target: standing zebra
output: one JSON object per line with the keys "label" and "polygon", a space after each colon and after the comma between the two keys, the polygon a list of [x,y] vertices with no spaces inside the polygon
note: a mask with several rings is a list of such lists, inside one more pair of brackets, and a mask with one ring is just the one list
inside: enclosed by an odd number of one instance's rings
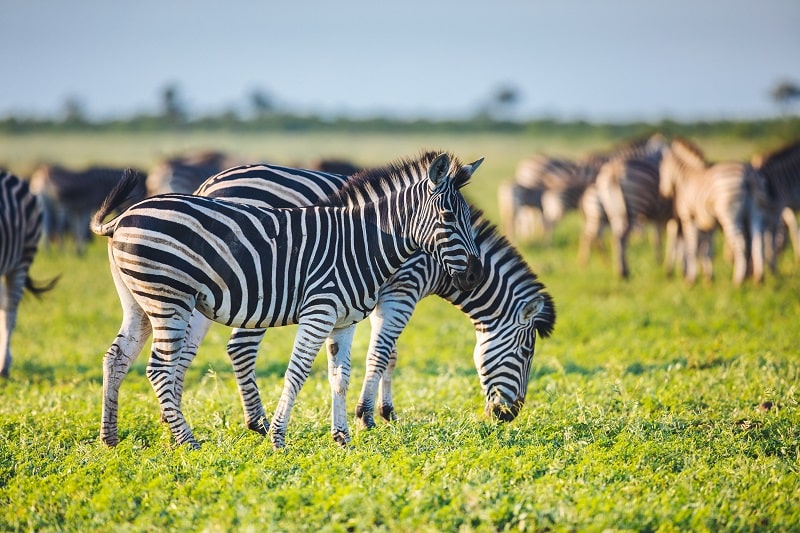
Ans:
{"label": "standing zebra", "polygon": [[[108,237],[111,268],[125,314],[119,334],[104,358],[104,403],[101,439],[112,446],[118,441],[116,422],[119,383],[152,330],[154,337],[147,373],[159,400],[163,419],[168,423],[178,444],[198,445],[181,412],[176,377],[190,317],[194,308],[210,319],[235,327],[257,329],[290,324],[299,325],[283,389],[269,432],[274,447],[284,447],[290,410],[326,337],[332,398],[331,436],[342,445],[349,442],[345,401],[350,371],[350,348],[356,323],[366,317],[375,305],[379,288],[418,248],[436,257],[463,290],[475,287],[480,280],[480,267],[474,240],[469,229],[469,208],[459,191],[483,160],[463,166],[447,153],[412,164],[407,162],[363,173],[320,206],[292,209],[269,209],[217,199],[186,195],[162,195],[140,202],[106,225],[100,221],[128,192],[123,186],[112,193],[92,220],[92,231]],[[258,422],[266,433],[269,423],[264,417]]]}
{"label": "standing zebra", "polygon": [[781,219],[785,224],[789,233],[796,259],[800,261],[800,234],[797,223],[796,212],[800,210],[800,141],[795,141],[773,152],[753,157],[753,165],[765,179],[770,203],[768,210],[769,258],[771,268],[775,271],[778,252],[776,242]]}
{"label": "standing zebra", "polygon": [[[71,234],[78,254],[83,255],[90,235],[88,227],[92,215],[119,180],[123,172],[122,168],[93,167],[83,170],[75,171],[56,165],[41,165],[32,173],[30,185],[31,192],[41,198],[43,209],[43,234],[45,246],[57,240],[63,241],[67,234]],[[144,188],[143,183],[136,193],[137,198],[144,198]]]}
{"label": "standing zebra", "polygon": [[[418,301],[431,294],[442,297],[462,310],[474,323],[478,340],[474,352],[474,360],[486,402],[486,412],[506,421],[514,419],[525,400],[536,335],[547,337],[552,331],[555,319],[555,309],[550,296],[516,251],[476,209],[472,208],[472,231],[479,250],[485,281],[471,291],[463,291],[431,256],[417,252],[381,289],[374,312],[370,315],[372,334],[367,359],[367,373],[357,408],[357,416],[367,428],[374,425],[374,408],[377,389],[381,389],[380,413],[385,418],[392,418],[394,410],[391,395],[391,375],[396,362],[396,341],[407,323]],[[231,169],[211,178],[197,190],[197,194],[261,206],[293,207],[316,203],[347,183],[348,177],[266,165],[256,165]],[[248,427],[257,430],[264,414],[255,379],[255,361],[264,330],[235,329],[228,345],[228,352],[234,365]],[[195,312],[179,372],[180,382],[210,324],[208,319]]]}
{"label": "standing zebra", "polygon": [[28,183],[9,173],[0,169],[0,377],[8,378],[12,358],[10,340],[16,324],[17,310],[25,287],[35,296],[54,287],[56,279],[42,286],[35,284],[29,276],[29,270],[35,256],[42,229],[42,211],[40,200],[30,192]]}
{"label": "standing zebra", "polygon": [[650,138],[646,144],[636,149],[630,149],[624,156],[617,156],[602,165],[593,184],[588,188],[582,199],[582,212],[584,216],[584,225],[579,247],[579,261],[584,264],[588,259],[591,243],[598,238],[605,220],[612,227],[612,247],[617,275],[623,278],[628,278],[630,273],[627,261],[627,241],[631,230],[641,219],[653,222],[656,228],[656,254],[660,255],[662,238],[668,221],[672,216],[672,200],[662,197],[659,191],[659,165],[665,142],[662,136],[657,134]]}
{"label": "standing zebra", "polygon": [[691,284],[696,280],[698,253],[702,253],[705,275],[710,280],[713,274],[712,253],[712,242],[713,232],[718,224],[722,228],[723,234],[734,260],[733,281],[735,285],[741,285],[747,273],[749,252],[753,266],[753,277],[758,282],[763,279],[764,245],[764,219],[761,207],[766,204],[766,192],[762,177],[748,163],[732,162],[708,165],[700,149],[685,139],[677,138],[664,150],[660,168],[660,190],[663,196],[673,199],[676,216],[678,217],[685,242],[685,277]]}

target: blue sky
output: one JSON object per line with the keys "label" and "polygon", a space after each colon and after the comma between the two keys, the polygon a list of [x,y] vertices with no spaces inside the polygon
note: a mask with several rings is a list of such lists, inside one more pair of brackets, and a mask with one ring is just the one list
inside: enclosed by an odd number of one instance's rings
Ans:
{"label": "blue sky", "polygon": [[0,114],[58,115],[68,97],[78,98],[92,117],[108,117],[157,110],[164,86],[175,83],[189,111],[197,113],[247,107],[249,93],[259,88],[281,105],[300,112],[442,118],[470,115],[502,86],[515,87],[521,96],[518,115],[595,120],[746,118],[772,116],[778,111],[768,92],[782,79],[800,84],[800,2],[796,0],[660,1],[623,0],[509,1],[405,0],[401,2],[338,1],[256,2],[163,1],[147,0],[125,3],[92,0],[80,2],[3,0],[3,30],[0,34]]}

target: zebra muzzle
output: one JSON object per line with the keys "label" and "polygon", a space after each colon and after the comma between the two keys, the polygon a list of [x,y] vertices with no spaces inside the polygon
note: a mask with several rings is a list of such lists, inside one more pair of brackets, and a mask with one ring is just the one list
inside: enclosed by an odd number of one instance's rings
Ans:
{"label": "zebra muzzle", "polygon": [[466,270],[454,275],[453,279],[457,287],[461,290],[471,290],[477,287],[484,277],[482,265],[477,256],[471,256],[468,257]]}
{"label": "zebra muzzle", "polygon": [[503,422],[512,422],[517,416],[524,403],[524,399],[518,399],[513,402],[492,400],[487,402],[485,406],[485,416],[493,417]]}

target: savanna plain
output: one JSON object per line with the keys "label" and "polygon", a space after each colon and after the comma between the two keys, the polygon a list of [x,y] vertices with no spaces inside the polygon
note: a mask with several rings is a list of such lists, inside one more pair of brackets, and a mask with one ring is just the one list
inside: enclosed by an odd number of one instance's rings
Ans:
{"label": "savanna plain", "polygon": [[[267,439],[246,429],[225,345],[229,329],[215,324],[187,375],[183,410],[202,445],[198,452],[175,446],[168,429],[160,423],[157,400],[145,376],[146,353],[137,359],[121,390],[120,445],[110,449],[99,441],[102,357],[118,330],[121,312],[108,268],[104,239],[95,239],[84,257],[59,249],[40,250],[31,273],[39,281],[61,275],[57,287],[40,299],[24,298],[13,342],[11,377],[0,385],[0,531],[602,531],[768,531],[800,530],[800,327],[800,267],[788,252],[761,286],[732,287],[729,266],[717,240],[716,279],[691,286],[666,275],[654,257],[651,231],[637,232],[631,242],[631,280],[614,278],[608,244],[594,250],[588,266],[579,267],[576,260],[581,218],[574,212],[558,225],[550,245],[534,240],[518,248],[555,300],[558,316],[553,337],[537,340],[526,404],[514,422],[502,423],[486,418],[472,354],[475,337],[471,322],[455,308],[433,296],[421,302],[400,341],[394,389],[398,421],[363,431],[351,418],[352,444],[345,450],[329,436],[330,397],[324,353],[319,356],[292,412],[286,448],[275,452]],[[450,150],[466,162],[487,157],[464,194],[498,223],[497,186],[512,177],[518,160],[538,150],[571,157],[612,146],[612,139],[596,137],[563,138],[514,135],[189,134],[7,135],[0,138],[0,161],[22,176],[40,159],[76,166],[91,163],[147,167],[160,156],[190,148],[216,148],[260,160],[295,165],[321,155],[344,157],[366,166],[417,154],[423,148]],[[257,375],[268,414],[277,405],[295,328],[270,329],[260,350]],[[781,140],[694,139],[711,159],[746,159],[759,150],[777,147]],[[356,333],[348,409],[354,410],[363,375],[370,324],[364,322]]]}

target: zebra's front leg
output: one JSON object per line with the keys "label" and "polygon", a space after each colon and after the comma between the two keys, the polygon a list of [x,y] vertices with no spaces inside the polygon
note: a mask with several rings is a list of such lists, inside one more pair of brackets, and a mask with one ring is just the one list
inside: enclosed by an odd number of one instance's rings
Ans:
{"label": "zebra's front leg", "polygon": [[178,445],[186,444],[195,449],[199,446],[181,411],[176,388],[177,369],[185,341],[188,323],[191,317],[191,311],[185,310],[194,308],[194,300],[189,306],[166,309],[160,309],[149,314],[153,331],[153,340],[151,354],[146,370],[146,374],[156,394],[161,408],[162,418],[168,425]]}
{"label": "zebra's front leg", "polygon": [[383,291],[377,306],[370,316],[371,328],[371,336],[366,361],[366,374],[356,409],[356,416],[365,428],[373,428],[375,424],[374,416],[375,402],[379,387],[382,391],[381,406],[381,416],[389,421],[395,419],[391,395],[391,373],[396,362],[395,342],[410,319],[414,306],[403,305],[403,292],[397,292],[396,300],[391,299],[395,296],[388,291]]}
{"label": "zebra's front leg", "polygon": [[351,360],[350,355],[356,324],[341,328],[337,328],[332,331],[326,342],[328,361],[328,377],[332,395],[331,432],[333,440],[345,447],[350,441],[350,435],[347,420],[346,395],[348,391],[351,371]]}
{"label": "zebra's front leg", "polygon": [[255,371],[258,348],[265,334],[266,329],[245,329],[235,328],[227,345],[227,352],[231,360],[243,407],[246,425],[249,429],[266,436],[268,432],[270,424],[265,412],[257,384]]}
{"label": "zebra's front leg", "polygon": [[322,323],[316,314],[313,321],[301,318],[295,339],[291,356],[284,380],[284,387],[270,427],[270,435],[274,449],[285,447],[286,434],[291,410],[298,394],[308,377],[314,360],[325,340],[333,329],[333,323]]}
{"label": "zebra's front leg", "polygon": [[393,405],[392,380],[397,361],[397,349],[395,345],[391,351],[387,367],[382,374],[378,392],[380,399],[378,406],[381,417],[389,422],[393,422],[397,420],[397,415]]}

